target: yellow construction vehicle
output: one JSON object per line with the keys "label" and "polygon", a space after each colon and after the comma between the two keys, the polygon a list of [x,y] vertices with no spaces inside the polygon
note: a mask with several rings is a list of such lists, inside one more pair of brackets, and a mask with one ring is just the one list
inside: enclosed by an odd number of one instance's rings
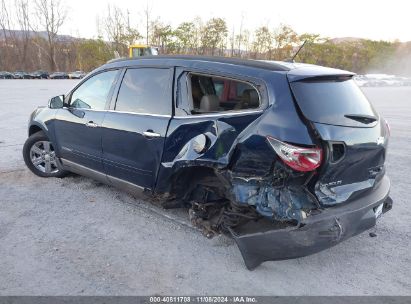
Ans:
{"label": "yellow construction vehicle", "polygon": [[158,55],[158,48],[141,44],[136,44],[134,45],[130,45],[129,48],[129,57],[131,58],[143,56],[147,56]]}

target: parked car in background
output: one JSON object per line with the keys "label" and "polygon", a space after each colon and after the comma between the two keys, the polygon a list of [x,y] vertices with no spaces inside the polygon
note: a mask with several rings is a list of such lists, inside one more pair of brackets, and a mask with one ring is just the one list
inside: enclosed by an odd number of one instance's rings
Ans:
{"label": "parked car in background", "polygon": [[363,86],[368,82],[368,78],[366,76],[362,75],[355,75],[353,78],[353,79],[357,84],[357,85],[361,87],[362,86]]}
{"label": "parked car in background", "polygon": [[69,79],[69,75],[67,73],[63,72],[55,72],[49,75],[50,80],[51,79]]}
{"label": "parked car in background", "polygon": [[19,70],[19,71],[14,72],[13,74],[13,78],[16,79],[31,79],[31,78],[30,74],[24,71]]}
{"label": "parked car in background", "polygon": [[402,81],[402,85],[405,86],[411,86],[411,78],[404,77]]}
{"label": "parked car in background", "polygon": [[48,79],[49,77],[49,73],[45,71],[39,70],[38,71],[32,72],[30,75],[32,79]]}
{"label": "parked car in background", "polygon": [[5,71],[0,71],[0,79],[12,79],[14,78],[12,73]]}
{"label": "parked car in background", "polygon": [[81,71],[74,71],[76,72],[72,72],[68,74],[70,79],[82,79],[86,74],[85,72]]}
{"label": "parked car in background", "polygon": [[381,79],[369,79],[361,85],[359,86],[368,87],[381,87],[386,85],[386,82]]}
{"label": "parked car in background", "polygon": [[385,74],[368,74],[364,75],[358,75],[354,76],[354,80],[355,80],[358,86],[365,87],[394,87],[407,86],[411,85],[411,79],[407,77],[398,76]]}
{"label": "parked car in background", "polygon": [[134,194],[158,198],[165,208],[188,207],[189,220],[208,237],[221,233],[230,234],[236,242],[249,270],[265,261],[297,258],[324,250],[373,227],[382,213],[389,211],[393,202],[389,196],[390,181],[385,172],[385,162],[390,134],[387,122],[372,106],[353,80],[351,72],[317,66],[283,62],[266,62],[228,58],[192,56],[154,56],[111,61],[92,72],[67,94],[50,99],[48,107],[40,107],[31,114],[28,129],[28,137],[23,148],[24,161],[31,171],[40,177],[63,177],[70,171],[122,188]]}

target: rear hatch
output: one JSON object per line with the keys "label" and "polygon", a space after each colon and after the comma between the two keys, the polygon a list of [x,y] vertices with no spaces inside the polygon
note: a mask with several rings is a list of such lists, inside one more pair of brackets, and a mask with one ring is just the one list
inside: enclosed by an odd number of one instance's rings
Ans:
{"label": "rear hatch", "polygon": [[386,123],[378,114],[352,79],[352,74],[346,73],[325,73],[326,75],[303,73],[293,75],[291,70],[289,77],[290,86],[301,113],[312,127],[324,148],[324,161],[315,180],[312,190],[323,205],[332,205],[350,201],[372,190],[378,183],[384,175],[384,164],[389,132]]}

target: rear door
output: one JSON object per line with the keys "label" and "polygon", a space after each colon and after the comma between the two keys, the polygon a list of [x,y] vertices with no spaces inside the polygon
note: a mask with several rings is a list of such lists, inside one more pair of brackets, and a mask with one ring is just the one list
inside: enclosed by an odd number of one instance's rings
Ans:
{"label": "rear door", "polygon": [[[230,70],[226,73],[222,70],[212,74],[208,71],[180,67],[176,69],[175,84],[175,115],[171,121],[168,129],[166,141],[156,189],[159,193],[170,191],[171,177],[182,168],[191,166],[224,167],[228,165],[240,134],[263,114],[263,110],[268,104],[268,98],[265,86],[261,80],[241,75],[233,75]],[[253,170],[257,175],[259,171],[263,173],[269,170],[270,163],[266,166],[256,161],[256,157],[251,153],[244,153],[250,157],[242,157],[243,162],[237,162],[237,170]],[[203,136],[207,139],[202,152],[194,150],[194,146],[202,146],[196,143],[196,139]],[[212,109],[204,107],[204,102],[207,98],[217,101],[217,105]],[[248,150],[255,151],[255,147],[248,147],[242,146],[243,151]],[[231,88],[233,89],[231,94],[224,94]],[[254,142],[257,146],[260,143]]]}
{"label": "rear door", "polygon": [[328,76],[323,77],[305,78],[290,83],[296,101],[302,113],[322,140],[325,152],[325,162],[321,169],[315,188],[316,195],[323,204],[329,205],[346,202],[372,189],[384,174],[384,166],[386,150],[388,142],[388,130],[385,122],[373,108],[361,91],[351,78],[351,76]]}
{"label": "rear door", "polygon": [[106,115],[103,122],[102,142],[103,160],[106,173],[113,184],[124,181],[145,189],[154,189],[156,178],[163,151],[164,142],[172,112],[172,81],[173,69],[169,68],[130,68],[125,71],[119,90],[111,109]]}

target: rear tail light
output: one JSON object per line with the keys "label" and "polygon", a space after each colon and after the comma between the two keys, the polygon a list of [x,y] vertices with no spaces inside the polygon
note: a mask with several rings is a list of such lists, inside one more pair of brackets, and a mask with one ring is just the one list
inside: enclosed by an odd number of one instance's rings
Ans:
{"label": "rear tail light", "polygon": [[299,147],[282,142],[274,138],[267,136],[267,140],[273,148],[277,154],[287,165],[295,170],[305,172],[309,171],[313,171],[321,165],[322,157],[322,149],[316,147],[310,148]]}

